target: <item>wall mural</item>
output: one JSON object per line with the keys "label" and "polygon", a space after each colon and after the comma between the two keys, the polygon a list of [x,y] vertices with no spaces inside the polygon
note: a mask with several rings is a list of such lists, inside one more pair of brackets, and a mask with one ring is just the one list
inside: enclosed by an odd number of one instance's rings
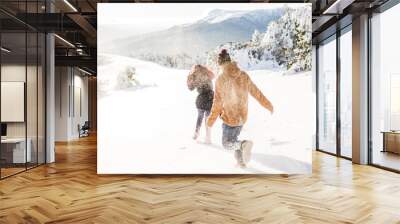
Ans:
{"label": "wall mural", "polygon": [[315,93],[312,85],[311,64],[311,4],[273,4],[269,3],[213,4],[119,4],[105,3],[98,6],[98,174],[280,174],[311,173],[313,139],[315,131]]}

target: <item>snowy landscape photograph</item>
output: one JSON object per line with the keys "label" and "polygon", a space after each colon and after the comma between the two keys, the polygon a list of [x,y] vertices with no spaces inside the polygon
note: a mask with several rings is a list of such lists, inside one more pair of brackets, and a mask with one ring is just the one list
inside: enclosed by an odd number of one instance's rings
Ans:
{"label": "snowy landscape photograph", "polygon": [[102,174],[298,174],[311,173],[313,140],[315,136],[315,88],[312,81],[311,16],[311,4],[241,3],[206,3],[171,4],[155,3],[132,4],[98,3],[98,73],[97,77],[98,95],[98,142],[97,173]]}

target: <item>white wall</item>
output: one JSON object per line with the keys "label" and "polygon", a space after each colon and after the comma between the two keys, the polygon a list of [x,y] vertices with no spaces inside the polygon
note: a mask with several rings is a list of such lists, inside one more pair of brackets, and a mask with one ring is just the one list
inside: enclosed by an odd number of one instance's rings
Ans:
{"label": "white wall", "polygon": [[57,141],[67,141],[79,138],[78,124],[83,125],[84,122],[88,120],[88,78],[76,68],[68,67],[56,67],[56,78],[55,109],[56,130],[55,139]]}
{"label": "white wall", "polygon": [[67,141],[69,137],[68,135],[69,129],[68,121],[69,113],[69,94],[68,96],[70,81],[70,69],[67,67],[56,67],[55,70],[55,141]]}
{"label": "white wall", "polygon": [[[25,65],[19,65],[5,64],[7,65],[2,65],[1,70],[1,81],[4,82],[14,82],[12,81],[22,82],[26,83],[26,72],[28,72],[28,78],[29,86],[36,86],[36,81],[31,77],[31,73],[36,75],[36,67],[30,66],[25,67]],[[28,137],[30,137],[29,134],[36,130],[36,126],[37,114],[32,112],[34,111],[36,112],[37,103],[36,100],[36,88],[27,88],[27,104],[28,108],[27,108],[28,130]],[[25,137],[25,130],[26,122],[7,122],[7,133],[8,137]],[[7,108],[2,108],[2,110],[7,110]],[[30,123],[34,121],[34,124]]]}
{"label": "white wall", "polygon": [[80,75],[74,75],[74,94],[76,94],[72,97],[75,101],[75,102],[71,102],[72,105],[74,103],[74,108],[72,108],[71,131],[71,135],[75,138],[79,137],[78,128],[77,129],[78,125],[83,125],[85,121],[88,121],[88,78]]}
{"label": "white wall", "polygon": [[[14,65],[8,64],[10,65],[2,65],[1,68],[1,81],[16,81],[25,82],[26,69],[25,65]],[[10,137],[24,137],[25,135],[25,122],[8,122],[7,125],[7,136]],[[6,108],[1,108],[2,110],[6,110]],[[29,66],[28,69],[30,69]]]}

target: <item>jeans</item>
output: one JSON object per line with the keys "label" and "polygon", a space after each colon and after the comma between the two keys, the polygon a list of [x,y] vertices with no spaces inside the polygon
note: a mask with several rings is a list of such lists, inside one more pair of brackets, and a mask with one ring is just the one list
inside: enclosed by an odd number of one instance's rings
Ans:
{"label": "jeans", "polygon": [[222,144],[225,149],[230,150],[234,150],[236,151],[241,150],[241,144],[242,142],[238,140],[238,136],[239,136],[242,129],[242,126],[238,126],[234,127],[227,125],[223,123],[222,126],[223,133],[222,136]]}
{"label": "jeans", "polygon": [[210,114],[210,113],[209,109],[208,111],[206,110],[198,109],[198,115],[196,125],[196,132],[199,132],[201,125],[202,122],[205,115],[206,120],[207,118]]}

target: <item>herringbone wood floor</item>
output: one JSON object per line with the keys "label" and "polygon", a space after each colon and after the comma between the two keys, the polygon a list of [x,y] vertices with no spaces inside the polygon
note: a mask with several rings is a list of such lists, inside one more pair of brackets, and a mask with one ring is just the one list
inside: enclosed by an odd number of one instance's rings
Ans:
{"label": "herringbone wood floor", "polygon": [[352,165],[349,161],[316,152],[314,154],[313,175],[277,176],[247,176],[215,176],[211,175],[199,176],[96,176],[96,137],[91,137],[74,142],[57,145],[57,163],[40,167],[7,179],[0,181],[0,223],[173,223],[374,223],[400,223],[400,175],[371,167]]}

